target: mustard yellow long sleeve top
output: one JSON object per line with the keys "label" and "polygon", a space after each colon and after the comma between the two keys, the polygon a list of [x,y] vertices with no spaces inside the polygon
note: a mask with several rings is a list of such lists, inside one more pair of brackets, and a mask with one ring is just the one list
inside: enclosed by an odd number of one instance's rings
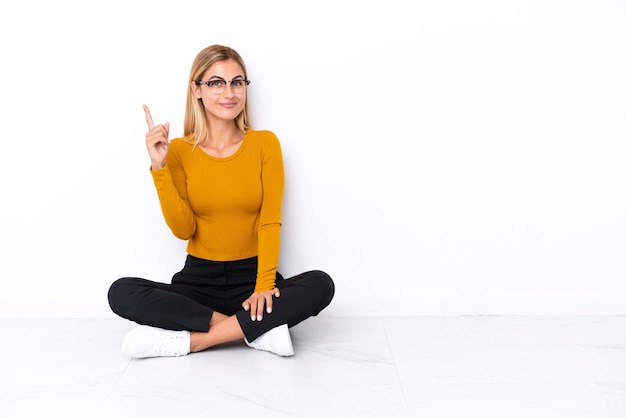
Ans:
{"label": "mustard yellow long sleeve top", "polygon": [[191,256],[214,261],[233,261],[258,256],[258,266],[255,291],[270,290],[274,288],[279,255],[282,199],[284,188],[284,172],[281,148],[278,138],[271,131],[250,131],[245,134],[241,147],[232,156],[221,158],[210,156],[186,138],[177,138],[170,141],[166,164],[162,169],[151,171],[165,221],[175,236],[187,242],[187,251]]}

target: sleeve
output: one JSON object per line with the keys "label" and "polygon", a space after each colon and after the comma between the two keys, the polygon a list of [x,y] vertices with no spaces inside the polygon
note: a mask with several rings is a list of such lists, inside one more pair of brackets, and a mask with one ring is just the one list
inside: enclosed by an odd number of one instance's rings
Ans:
{"label": "sleeve", "polygon": [[261,153],[261,176],[263,195],[257,231],[258,237],[258,268],[255,292],[270,290],[274,288],[278,264],[280,245],[281,212],[284,187],[284,171],[281,147],[277,137],[271,134]]}
{"label": "sleeve", "polygon": [[170,145],[170,150],[167,155],[166,164],[162,169],[151,172],[160,203],[161,209],[167,225],[175,236],[182,240],[187,240],[192,237],[196,229],[196,221],[195,216],[188,202],[186,186],[186,175],[181,160],[180,155],[176,152],[176,148]]}

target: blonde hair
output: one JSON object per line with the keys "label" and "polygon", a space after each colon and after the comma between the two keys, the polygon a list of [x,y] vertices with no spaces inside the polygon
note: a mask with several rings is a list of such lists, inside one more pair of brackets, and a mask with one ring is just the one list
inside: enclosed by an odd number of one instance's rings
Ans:
{"label": "blonde hair", "polygon": [[[206,71],[214,64],[221,61],[234,60],[242,68],[244,78],[247,79],[247,73],[245,63],[239,54],[232,48],[220,45],[212,45],[199,52],[193,62],[189,78],[186,107],[184,121],[184,136],[191,140],[193,136],[194,145],[198,145],[202,141],[208,137],[208,124],[202,100],[196,98],[192,89],[192,83],[200,80]],[[247,96],[242,112],[236,116],[235,121],[237,126],[241,131],[246,132],[252,130],[252,126],[250,120]]]}

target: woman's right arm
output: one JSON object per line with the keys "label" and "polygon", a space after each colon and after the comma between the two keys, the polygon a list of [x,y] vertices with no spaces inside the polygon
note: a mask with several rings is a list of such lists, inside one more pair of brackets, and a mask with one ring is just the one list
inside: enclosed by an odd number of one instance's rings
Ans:
{"label": "woman's right arm", "polygon": [[190,206],[187,198],[185,173],[179,158],[169,152],[169,122],[155,127],[148,107],[144,104],[144,109],[149,130],[146,136],[146,145],[151,161],[151,172],[161,206],[162,213],[168,226],[174,235],[180,239],[187,240],[195,233],[196,223],[195,216]]}

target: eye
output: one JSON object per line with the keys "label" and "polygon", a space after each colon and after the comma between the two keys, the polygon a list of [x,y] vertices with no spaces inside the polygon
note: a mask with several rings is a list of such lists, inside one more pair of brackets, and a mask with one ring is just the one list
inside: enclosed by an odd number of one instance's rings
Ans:
{"label": "eye", "polygon": [[225,84],[226,83],[222,80],[214,79],[216,80],[209,80],[207,83],[208,87],[213,88],[220,88],[224,86]]}
{"label": "eye", "polygon": [[241,79],[231,80],[231,86],[236,87],[242,87],[244,85],[244,81]]}

